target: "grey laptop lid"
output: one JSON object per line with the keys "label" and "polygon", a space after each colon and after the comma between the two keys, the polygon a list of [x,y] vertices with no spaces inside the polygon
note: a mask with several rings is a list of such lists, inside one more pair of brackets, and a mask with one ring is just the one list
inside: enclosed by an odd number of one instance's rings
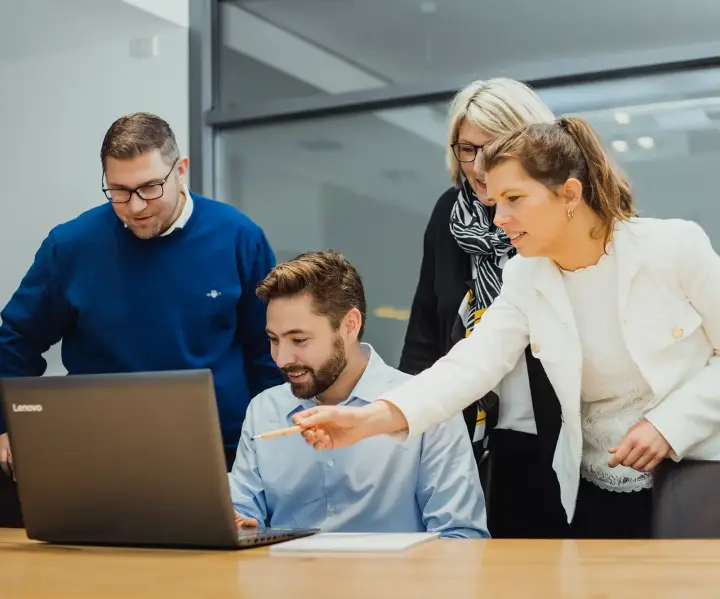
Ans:
{"label": "grey laptop lid", "polygon": [[11,443],[21,505],[28,537],[44,541],[66,543],[218,547],[238,547],[211,371],[193,371],[4,379],[0,384]]}

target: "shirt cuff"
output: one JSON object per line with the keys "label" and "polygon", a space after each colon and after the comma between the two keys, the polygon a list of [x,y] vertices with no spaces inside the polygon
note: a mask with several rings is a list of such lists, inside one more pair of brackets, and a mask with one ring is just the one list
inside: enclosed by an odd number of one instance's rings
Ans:
{"label": "shirt cuff", "polygon": [[670,446],[670,450],[668,457],[677,463],[682,459],[689,449],[690,445],[687,440],[683,438],[682,430],[684,425],[678,421],[677,416],[673,410],[660,410],[662,403],[645,415],[644,418],[652,424],[663,436]]}

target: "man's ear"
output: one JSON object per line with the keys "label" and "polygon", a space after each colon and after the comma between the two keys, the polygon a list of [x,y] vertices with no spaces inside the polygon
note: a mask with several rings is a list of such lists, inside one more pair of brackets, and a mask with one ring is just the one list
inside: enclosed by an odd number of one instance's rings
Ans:
{"label": "man's ear", "polygon": [[179,180],[181,184],[187,184],[187,182],[189,171],[189,157],[181,157],[178,161],[177,165],[178,171]]}
{"label": "man's ear", "polygon": [[362,327],[363,319],[361,312],[356,308],[351,308],[345,316],[343,323],[344,330],[347,337],[355,341],[359,337],[360,331]]}

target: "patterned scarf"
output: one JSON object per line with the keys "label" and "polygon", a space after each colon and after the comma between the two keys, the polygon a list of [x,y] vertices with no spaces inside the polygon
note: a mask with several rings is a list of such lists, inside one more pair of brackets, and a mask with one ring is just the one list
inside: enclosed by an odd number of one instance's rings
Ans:
{"label": "patterned scarf", "polygon": [[485,206],[478,200],[467,179],[463,177],[462,186],[450,216],[450,226],[451,232],[460,248],[470,255],[473,267],[474,292],[468,304],[468,309],[465,319],[465,327],[468,332],[472,330],[482,314],[493,302],[500,292],[502,281],[501,260],[505,257],[511,258],[516,252],[505,232],[493,224],[494,209]]}
{"label": "patterned scarf", "polygon": [[[486,310],[500,293],[502,278],[501,260],[505,257],[511,258],[516,252],[505,232],[493,224],[494,209],[484,205],[478,200],[467,179],[463,177],[462,186],[450,216],[450,230],[458,245],[469,255],[472,262],[473,288],[467,292],[458,310],[458,321],[453,328],[452,337],[454,343],[469,335]],[[496,424],[498,415],[498,396],[491,392],[477,402],[477,416],[473,442],[486,441],[486,432]]]}

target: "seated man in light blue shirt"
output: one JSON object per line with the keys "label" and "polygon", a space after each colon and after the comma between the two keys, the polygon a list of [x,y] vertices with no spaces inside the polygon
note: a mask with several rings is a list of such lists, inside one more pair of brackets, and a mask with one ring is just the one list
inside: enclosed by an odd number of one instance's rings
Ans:
{"label": "seated man in light blue shirt", "polygon": [[265,525],[281,528],[319,528],[325,531],[360,532],[440,532],[444,537],[487,538],[485,502],[466,427],[460,415],[424,433],[421,437],[402,445],[385,436],[372,437],[345,449],[317,452],[298,435],[252,441],[253,436],[292,425],[292,415],[317,404],[362,406],[409,377],[384,363],[369,345],[361,343],[366,309],[363,286],[356,270],[339,252],[327,251],[305,254],[276,267],[257,287],[257,295],[267,303],[267,327],[272,356],[288,383],[264,391],[251,401],[244,423],[236,459],[228,478],[239,527]]}

